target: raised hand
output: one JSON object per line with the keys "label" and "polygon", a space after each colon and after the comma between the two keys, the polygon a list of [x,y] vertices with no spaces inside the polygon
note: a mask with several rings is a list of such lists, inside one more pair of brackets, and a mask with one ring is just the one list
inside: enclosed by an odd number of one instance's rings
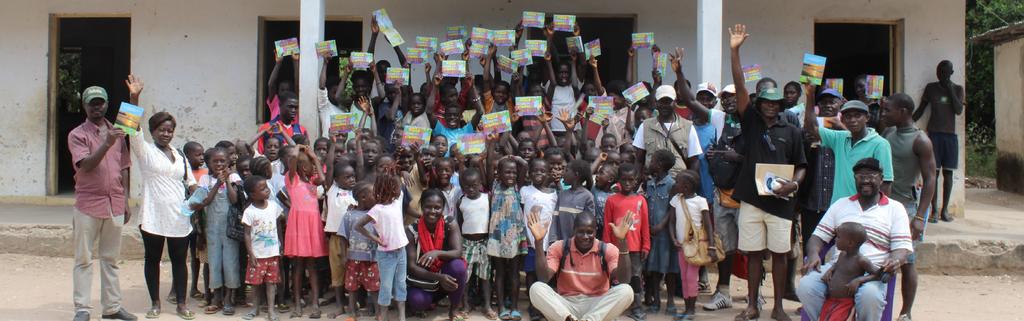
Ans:
{"label": "raised hand", "polygon": [[548,51],[545,51],[544,54],[544,60],[547,61],[551,61],[551,49],[548,49]]}
{"label": "raised hand", "polygon": [[671,69],[676,73],[681,73],[681,62],[683,55],[683,49],[677,47],[675,49],[675,53],[669,53]]}
{"label": "raised hand", "polygon": [[426,73],[426,78],[431,78],[430,75],[432,68],[432,64],[428,63],[425,63],[424,65],[425,75]]}
{"label": "raised hand", "polygon": [[581,30],[578,24],[574,24],[573,29],[573,36],[580,36],[581,32]]}
{"label": "raised hand", "polygon": [[557,119],[563,123],[567,129],[571,129],[574,127],[575,123],[574,118],[570,117],[569,112],[568,110],[562,110],[557,117]]}
{"label": "raised hand", "polygon": [[596,58],[597,57],[591,57],[588,61],[588,63],[592,68],[597,69],[598,67],[598,62]]}
{"label": "raised hand", "polygon": [[368,99],[364,96],[359,98],[357,103],[358,103],[359,108],[369,115],[373,115],[373,109]]}
{"label": "raised hand", "polygon": [[129,90],[130,96],[138,96],[142,92],[144,88],[144,84],[141,78],[135,76],[130,74],[125,82],[125,83]]}
{"label": "raised hand", "polygon": [[635,222],[634,215],[628,214],[621,218],[618,224],[611,222],[609,224],[612,229],[613,233],[617,240],[624,240],[627,234],[630,230],[632,226]]}
{"label": "raised hand", "polygon": [[440,85],[442,81],[443,77],[439,74],[435,74],[433,77],[433,82],[435,86],[435,87]]}
{"label": "raised hand", "polygon": [[656,46],[658,45],[654,45],[651,47],[652,53],[652,55],[656,56],[656,55],[660,53],[661,51],[660,47]]}
{"label": "raised hand", "polygon": [[343,72],[345,75],[349,75],[352,73],[353,69],[352,65],[350,62],[343,67]]}
{"label": "raised hand", "polygon": [[379,33],[380,29],[379,30],[379,25],[377,21],[375,16],[371,18],[371,31],[374,35],[375,34]]}
{"label": "raised hand", "polygon": [[729,28],[730,40],[730,49],[737,49],[741,47],[744,42],[750,35],[746,31],[746,26],[742,24],[737,24],[733,27]]}
{"label": "raised hand", "polygon": [[550,40],[553,38],[554,34],[554,30],[553,23],[548,23],[550,24],[546,24],[544,29],[544,33],[547,39]]}
{"label": "raised hand", "polygon": [[542,242],[547,233],[548,229],[550,223],[541,222],[539,215],[540,215],[540,206],[536,206],[532,208],[530,213],[528,217],[528,226],[532,235],[534,238],[535,242]]}
{"label": "raised hand", "polygon": [[627,54],[629,58],[631,58],[635,56],[636,50],[635,48],[631,47],[627,50]]}

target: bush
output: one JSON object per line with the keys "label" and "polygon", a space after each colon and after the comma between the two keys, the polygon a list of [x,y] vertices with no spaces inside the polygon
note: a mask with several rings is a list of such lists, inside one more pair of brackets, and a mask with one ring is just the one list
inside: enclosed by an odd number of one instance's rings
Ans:
{"label": "bush", "polygon": [[972,123],[968,123],[967,127],[966,148],[966,160],[967,164],[966,171],[967,176],[995,178],[996,174],[996,164],[997,150],[995,145],[994,132],[993,128]]}

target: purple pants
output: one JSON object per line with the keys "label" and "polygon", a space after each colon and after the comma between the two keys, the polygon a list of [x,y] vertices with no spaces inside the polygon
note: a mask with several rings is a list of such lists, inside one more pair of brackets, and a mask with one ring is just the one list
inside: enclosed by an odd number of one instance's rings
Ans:
{"label": "purple pants", "polygon": [[431,305],[447,295],[453,306],[461,304],[467,279],[467,267],[466,262],[462,259],[457,259],[446,262],[440,270],[441,273],[452,277],[456,279],[458,283],[458,288],[452,292],[444,292],[443,289],[433,292],[428,292],[418,288],[412,287],[408,287],[407,306],[412,312],[425,311],[430,309]]}

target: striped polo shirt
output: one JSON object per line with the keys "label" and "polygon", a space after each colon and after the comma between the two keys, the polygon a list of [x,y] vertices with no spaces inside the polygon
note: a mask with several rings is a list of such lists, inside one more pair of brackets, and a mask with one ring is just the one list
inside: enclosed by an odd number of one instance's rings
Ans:
{"label": "striped polo shirt", "polygon": [[861,206],[858,200],[859,195],[838,199],[828,210],[817,226],[813,234],[827,243],[834,238],[836,228],[845,222],[855,222],[863,225],[867,233],[867,239],[859,250],[861,255],[866,257],[877,266],[881,265],[889,255],[892,250],[903,249],[913,252],[909,222],[904,206],[882,194],[877,204],[865,210]]}

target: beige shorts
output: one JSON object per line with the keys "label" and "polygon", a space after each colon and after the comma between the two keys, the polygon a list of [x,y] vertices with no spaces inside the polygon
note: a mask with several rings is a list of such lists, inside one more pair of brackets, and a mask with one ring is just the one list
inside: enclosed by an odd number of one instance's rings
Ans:
{"label": "beige shorts", "polygon": [[791,237],[792,221],[770,214],[748,203],[741,202],[739,210],[738,221],[738,230],[739,234],[738,247],[739,251],[750,252],[761,251],[767,249],[775,253],[788,253],[791,249]]}

